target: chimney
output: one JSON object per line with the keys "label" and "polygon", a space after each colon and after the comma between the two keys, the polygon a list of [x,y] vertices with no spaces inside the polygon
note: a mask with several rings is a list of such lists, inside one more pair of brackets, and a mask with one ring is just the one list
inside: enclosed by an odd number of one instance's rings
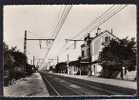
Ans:
{"label": "chimney", "polygon": [[88,33],[88,37],[90,37],[90,33]]}
{"label": "chimney", "polygon": [[96,36],[101,33],[101,30],[98,26]]}

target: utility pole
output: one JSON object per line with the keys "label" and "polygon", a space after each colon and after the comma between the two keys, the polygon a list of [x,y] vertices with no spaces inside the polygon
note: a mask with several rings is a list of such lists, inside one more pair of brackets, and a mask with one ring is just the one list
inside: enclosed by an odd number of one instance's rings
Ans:
{"label": "utility pole", "polygon": [[[54,41],[56,39],[44,38],[45,39],[39,38],[27,38],[27,30],[25,30],[24,41],[24,53],[26,56],[27,58],[27,41]],[[41,49],[41,45],[40,43],[40,47]],[[34,61],[33,64],[34,66]],[[33,59],[34,59],[34,58],[33,57]],[[25,67],[26,67],[26,66],[25,65]],[[25,68],[25,70],[26,70],[26,69]]]}
{"label": "utility pole", "polygon": [[[25,30],[24,39],[24,53],[26,57],[26,61],[28,61],[27,58],[26,54],[26,50],[27,40],[26,42],[27,38],[27,30]],[[25,65],[24,68],[24,74],[26,74],[26,66],[28,65]]]}
{"label": "utility pole", "polygon": [[27,55],[27,41],[54,41],[56,39],[44,38],[45,39],[39,38],[27,38],[27,30],[25,30],[24,41],[24,54]]}
{"label": "utility pole", "polygon": [[24,39],[24,53],[26,56],[27,47],[26,49],[27,41],[27,30],[25,30]]}
{"label": "utility pole", "polygon": [[33,56],[33,64],[35,67],[35,56]]}

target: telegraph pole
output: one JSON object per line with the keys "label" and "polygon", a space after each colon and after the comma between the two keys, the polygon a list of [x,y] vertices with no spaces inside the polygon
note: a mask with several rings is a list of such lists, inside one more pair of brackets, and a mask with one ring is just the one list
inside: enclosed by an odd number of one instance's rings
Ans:
{"label": "telegraph pole", "polygon": [[[39,38],[27,38],[27,30],[25,30],[24,39],[24,53],[26,56],[27,58],[27,41],[54,41],[56,39],[44,38],[45,39]],[[34,66],[34,61],[35,59],[34,57],[33,60],[34,58],[33,62],[32,60],[33,64]],[[41,44],[40,47],[41,49]]]}
{"label": "telegraph pole", "polygon": [[56,39],[43,38],[45,39],[39,38],[27,38],[27,30],[25,30],[24,41],[24,54],[27,55],[27,41],[54,41]]}
{"label": "telegraph pole", "polygon": [[33,56],[33,64],[35,67],[35,56]]}
{"label": "telegraph pole", "polygon": [[[26,57],[26,61],[28,61],[27,58],[26,51],[27,39],[27,30],[25,30],[24,39],[24,53]],[[26,66],[28,65],[25,65],[24,68],[24,74],[26,74]]]}
{"label": "telegraph pole", "polygon": [[27,47],[26,49],[27,41],[27,30],[25,30],[24,39],[24,53],[26,56]]}

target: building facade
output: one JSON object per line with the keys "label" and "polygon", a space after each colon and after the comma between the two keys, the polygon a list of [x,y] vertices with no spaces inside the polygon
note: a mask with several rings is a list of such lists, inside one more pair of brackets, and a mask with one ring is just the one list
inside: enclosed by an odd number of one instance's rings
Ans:
{"label": "building facade", "polygon": [[[102,66],[100,65],[99,64],[99,60],[98,62],[99,55],[103,48],[109,44],[110,42],[110,40],[114,39],[118,41],[119,41],[119,38],[114,35],[111,29],[111,31],[105,30],[107,31],[99,32],[98,30],[94,37],[91,37],[89,33],[87,35],[84,39],[84,43],[81,46],[81,55],[77,60],[73,61],[68,61],[67,65],[66,63],[67,69],[67,73],[71,75],[91,75],[98,76],[100,75],[102,70]],[[123,72],[124,76],[124,79],[133,80],[136,78],[136,71],[128,72],[127,69],[125,74],[125,69],[123,69],[122,74]],[[120,74],[121,74],[121,73],[117,74],[117,78],[120,78]],[[124,68],[124,66],[122,67]]]}
{"label": "building facade", "polygon": [[99,32],[98,30],[94,37],[90,37],[90,34],[87,35],[84,40],[84,44],[81,45],[81,62],[80,60],[81,64],[81,67],[84,67],[88,73],[88,74],[98,76],[102,69],[102,68],[97,62],[99,55],[99,54],[102,50],[103,47],[109,44],[111,39],[118,39],[117,37],[113,35],[112,30],[111,32],[106,30],[107,31]]}
{"label": "building facade", "polygon": [[99,54],[104,46],[109,44],[111,39],[118,39],[117,37],[113,35],[112,31],[110,32],[106,30],[107,31],[99,32],[98,30],[94,37],[91,37],[89,33],[87,35],[84,39],[84,43],[81,46],[81,56],[75,61],[70,61],[68,67],[67,66],[68,74],[75,75],[75,74],[80,75],[93,75],[98,76],[101,71],[102,68],[97,62],[99,55]]}

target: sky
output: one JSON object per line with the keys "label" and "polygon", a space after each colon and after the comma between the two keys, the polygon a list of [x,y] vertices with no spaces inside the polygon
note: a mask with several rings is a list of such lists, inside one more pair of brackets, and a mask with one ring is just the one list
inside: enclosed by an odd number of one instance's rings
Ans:
{"label": "sky", "polygon": [[[16,46],[22,52],[23,52],[24,44],[24,33],[26,29],[27,31],[27,38],[52,38],[52,37],[54,33],[53,32],[59,20],[65,5],[5,5],[4,8],[4,41],[10,46],[8,47]],[[63,45],[65,45],[65,41],[64,39],[72,38],[82,30],[89,24],[93,21],[109,8],[113,5],[73,5],[62,27],[49,52],[47,57],[46,58],[45,55],[48,51],[46,47],[46,41],[42,41],[42,46],[46,48],[41,49],[39,47],[39,41],[27,41],[27,55],[29,60],[33,58],[34,55],[36,59],[37,59],[45,57],[45,62],[47,63],[49,58],[50,59],[55,58],[59,55],[59,61],[66,61],[67,59],[67,54],[69,54],[69,59],[72,60],[76,60],[81,54],[80,49],[80,45],[83,43],[78,41],[76,49],[73,49],[73,46],[69,49],[68,50],[65,48],[73,42],[68,42],[66,46]],[[113,30],[113,34],[118,37],[120,38],[124,38],[128,36],[130,38],[134,37],[136,38],[137,29],[136,22],[136,5],[127,5],[126,7],[107,21],[101,25],[100,24],[101,31],[114,29]],[[82,38],[87,32],[88,34],[88,30],[85,30],[82,35],[81,33],[77,38],[81,35]],[[90,32],[92,36],[96,32],[96,28]],[[91,25],[90,29],[96,25],[94,24],[92,25]],[[120,5],[115,5],[118,6],[122,6]]]}

